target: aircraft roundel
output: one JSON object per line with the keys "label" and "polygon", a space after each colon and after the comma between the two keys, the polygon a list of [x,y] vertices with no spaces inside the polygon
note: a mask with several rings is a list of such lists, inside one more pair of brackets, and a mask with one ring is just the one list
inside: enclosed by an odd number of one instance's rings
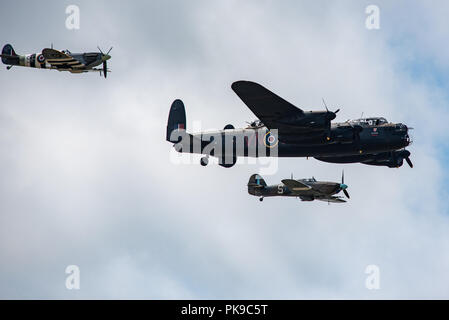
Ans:
{"label": "aircraft roundel", "polygon": [[41,54],[37,57],[37,59],[39,63],[43,63],[45,60],[44,56]]}
{"label": "aircraft roundel", "polygon": [[276,136],[269,131],[265,134],[264,141],[265,146],[269,148],[273,148],[277,146],[278,142],[278,140]]}

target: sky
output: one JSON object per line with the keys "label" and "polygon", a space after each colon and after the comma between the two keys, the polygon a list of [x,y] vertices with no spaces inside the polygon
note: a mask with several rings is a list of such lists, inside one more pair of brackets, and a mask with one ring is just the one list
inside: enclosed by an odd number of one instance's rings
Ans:
{"label": "sky", "polygon": [[[1,96],[0,117],[0,298],[9,299],[449,299],[449,211],[447,206],[449,91],[448,1],[397,1],[220,1],[47,1],[16,1],[3,4],[0,14],[1,45],[11,43],[18,54],[39,52],[46,47],[82,52],[112,49],[107,80],[95,73],[77,74],[17,67],[0,70]],[[246,184],[251,174],[259,172],[264,164],[244,162],[228,170],[212,163],[205,168],[199,165],[199,157],[186,155],[182,164],[174,161],[173,146],[165,141],[165,127],[171,102],[179,97],[186,105],[187,129],[219,129],[229,124],[239,127],[256,118],[231,90],[232,81],[254,80],[304,110],[321,110],[323,97],[331,110],[341,109],[335,122],[367,116],[380,116],[412,127],[413,144],[409,148],[414,166],[394,169],[353,164],[329,164],[306,158],[278,159],[275,173],[263,176],[269,185],[287,177],[306,178],[314,176],[319,180],[339,181],[343,168],[351,199],[345,204],[310,203],[288,198],[272,198],[262,202],[247,193]],[[80,10],[80,29],[66,29],[66,6],[77,5]],[[366,29],[367,5],[378,5],[381,29]],[[68,290],[66,266],[77,265],[80,271],[80,288]],[[366,267],[372,265],[379,267],[379,289],[368,289]]]}

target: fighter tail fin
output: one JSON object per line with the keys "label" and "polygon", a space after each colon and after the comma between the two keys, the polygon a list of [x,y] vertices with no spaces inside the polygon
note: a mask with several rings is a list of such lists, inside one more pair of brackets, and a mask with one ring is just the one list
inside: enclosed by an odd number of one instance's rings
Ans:
{"label": "fighter tail fin", "polygon": [[1,59],[4,64],[11,65],[15,65],[19,64],[19,57],[15,52],[11,44],[6,44],[3,48],[2,50]]}
{"label": "fighter tail fin", "polygon": [[267,185],[265,181],[261,176],[257,174],[253,174],[250,178],[248,182],[248,187],[258,187],[256,188],[266,187]]}
{"label": "fighter tail fin", "polygon": [[247,185],[248,189],[248,193],[252,195],[261,195],[261,192],[267,185],[264,180],[261,176],[257,174],[253,174],[250,178]]}
{"label": "fighter tail fin", "polygon": [[167,126],[166,140],[170,142],[177,143],[181,140],[182,135],[180,131],[184,131],[185,133],[186,127],[186,117],[184,104],[181,100],[177,99],[172,104],[170,110]]}

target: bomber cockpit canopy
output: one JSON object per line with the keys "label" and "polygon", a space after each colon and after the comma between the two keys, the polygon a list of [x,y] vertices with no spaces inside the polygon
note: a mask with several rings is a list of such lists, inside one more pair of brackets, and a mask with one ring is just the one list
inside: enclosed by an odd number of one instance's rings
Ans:
{"label": "bomber cockpit canopy", "polygon": [[253,121],[249,123],[247,124],[249,124],[248,128],[259,128],[264,127],[264,125],[260,120],[257,120]]}
{"label": "bomber cockpit canopy", "polygon": [[308,182],[316,182],[316,181],[315,177],[311,177],[313,178],[304,179],[303,181]]}
{"label": "bomber cockpit canopy", "polygon": [[62,50],[63,53],[70,55],[71,53],[67,48],[66,50]]}
{"label": "bomber cockpit canopy", "polygon": [[369,126],[375,126],[385,124],[389,123],[388,122],[385,118],[381,117],[374,117],[370,118],[363,118],[350,121],[353,125],[354,124]]}

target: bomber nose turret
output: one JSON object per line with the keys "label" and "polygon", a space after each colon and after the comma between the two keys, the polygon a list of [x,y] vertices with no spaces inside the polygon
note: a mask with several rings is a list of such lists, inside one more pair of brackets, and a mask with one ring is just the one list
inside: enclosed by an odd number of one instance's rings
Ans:
{"label": "bomber nose turret", "polygon": [[403,140],[404,147],[405,147],[411,144],[412,140],[409,135],[409,129],[413,129],[412,128],[408,128],[408,126],[402,123],[397,123],[395,126],[395,132],[400,135],[402,142]]}
{"label": "bomber nose turret", "polygon": [[396,124],[395,128],[397,131],[401,131],[408,132],[408,128],[405,124],[401,123],[397,123],[399,124]]}
{"label": "bomber nose turret", "polygon": [[406,133],[404,137],[404,139],[407,147],[408,146],[411,144],[412,144],[413,140],[411,136],[407,133]]}

